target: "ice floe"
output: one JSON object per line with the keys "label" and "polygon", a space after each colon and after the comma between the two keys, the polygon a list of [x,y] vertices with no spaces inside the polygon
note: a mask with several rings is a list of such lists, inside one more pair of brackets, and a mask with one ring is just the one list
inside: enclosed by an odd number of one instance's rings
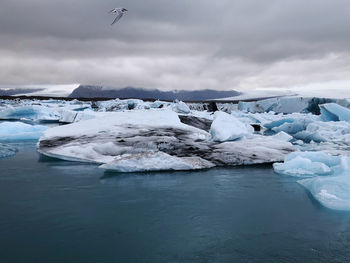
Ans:
{"label": "ice floe", "polygon": [[295,152],[286,156],[284,163],[275,163],[273,166],[276,172],[278,173],[301,177],[311,177],[309,178],[299,180],[298,183],[304,186],[313,196],[317,200],[324,206],[331,209],[340,210],[345,210],[350,211],[350,157],[346,156],[334,156],[321,152]]}
{"label": "ice floe", "polygon": [[20,122],[0,122],[0,140],[3,141],[24,140],[38,140],[45,130],[49,129],[48,128],[47,126],[39,125],[32,125]]}
{"label": "ice floe", "polygon": [[28,106],[10,107],[1,111],[0,112],[0,119],[7,120],[31,120],[52,121],[58,121],[60,117],[59,113],[53,109],[43,106],[35,105],[32,105]]}

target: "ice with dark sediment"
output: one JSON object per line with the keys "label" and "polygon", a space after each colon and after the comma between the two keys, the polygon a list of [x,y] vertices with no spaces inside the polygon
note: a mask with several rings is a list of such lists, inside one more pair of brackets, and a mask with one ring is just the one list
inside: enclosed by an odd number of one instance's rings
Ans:
{"label": "ice with dark sediment", "polygon": [[[274,162],[283,159],[284,155],[294,150],[294,146],[287,142],[259,135],[255,135],[242,140],[219,143],[214,141],[212,136],[204,130],[182,123],[176,113],[168,109],[159,109],[155,110],[145,110],[117,112],[97,118],[54,128],[47,130],[41,138],[38,145],[40,152],[46,155],[63,159],[99,163],[109,170],[126,171],[142,170],[140,163],[137,168],[132,168],[132,163],[139,159],[145,170],[176,169],[192,169],[207,168],[219,165],[236,165]],[[167,156],[171,156],[168,163],[157,165],[152,169],[152,165],[156,164]],[[173,162],[174,168],[170,167]]]}

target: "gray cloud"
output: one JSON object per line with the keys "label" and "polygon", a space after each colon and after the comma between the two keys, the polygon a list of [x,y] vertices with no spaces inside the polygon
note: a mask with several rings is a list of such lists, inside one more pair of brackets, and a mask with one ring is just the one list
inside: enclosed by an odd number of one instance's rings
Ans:
{"label": "gray cloud", "polygon": [[346,0],[329,1],[309,0],[270,0],[266,1],[250,0],[220,0],[216,1],[202,0],[185,1],[153,0],[143,1],[139,0],[117,1],[118,5],[128,8],[129,12],[115,27],[109,25],[114,18],[106,12],[117,5],[115,1],[107,0],[76,1],[60,0],[2,0],[0,12],[0,80],[1,84],[81,83],[102,84],[118,86],[131,85],[165,89],[175,89],[214,88],[218,89],[251,88],[275,86],[283,87],[327,80],[343,80],[348,78],[345,73],[348,68],[350,48],[350,36],[348,27],[350,20],[350,3]]}

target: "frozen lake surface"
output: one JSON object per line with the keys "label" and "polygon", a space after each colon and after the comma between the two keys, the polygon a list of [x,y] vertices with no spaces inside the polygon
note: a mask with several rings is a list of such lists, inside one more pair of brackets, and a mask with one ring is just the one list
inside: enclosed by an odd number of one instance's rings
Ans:
{"label": "frozen lake surface", "polygon": [[36,152],[35,143],[17,144],[19,150],[14,157],[0,159],[0,262],[199,262],[350,262],[350,213],[328,210],[314,201],[305,189],[296,182],[297,178],[275,174],[271,166],[221,168],[192,172],[132,173],[128,174],[108,173],[96,166],[62,161],[42,157]]}

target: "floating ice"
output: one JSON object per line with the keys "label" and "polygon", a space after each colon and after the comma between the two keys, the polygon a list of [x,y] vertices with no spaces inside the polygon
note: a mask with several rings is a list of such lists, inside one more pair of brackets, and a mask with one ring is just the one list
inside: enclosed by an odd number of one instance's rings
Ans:
{"label": "floating ice", "polygon": [[327,121],[345,121],[350,122],[350,109],[346,108],[335,103],[330,103],[326,104],[320,105],[321,111],[321,116],[322,120]]}
{"label": "floating ice", "polygon": [[[142,156],[143,163],[151,170],[151,164],[155,164],[155,160],[163,156],[155,156],[144,153],[155,152],[162,152],[176,158],[167,164],[185,163],[194,169],[198,167],[207,167],[208,162],[217,165],[240,165],[281,161],[286,154],[294,150],[290,143],[263,136],[253,136],[249,139],[231,142],[219,143],[212,141],[209,132],[181,123],[177,114],[170,110],[146,110],[104,113],[96,113],[96,118],[50,129],[46,131],[39,141],[39,151],[46,155],[66,160],[90,162],[104,164],[112,164],[119,169],[130,169],[130,163],[135,162],[136,158]],[[120,161],[121,156],[129,156],[127,160]],[[154,165],[154,170],[161,169]],[[147,162],[146,158],[151,158]],[[139,167],[135,170],[143,169]]]}
{"label": "floating ice", "polygon": [[335,101],[330,99],[316,98],[292,97],[282,97],[280,98],[274,98],[256,101],[254,102],[239,102],[238,108],[239,110],[254,113],[259,113],[268,112],[272,111],[276,113],[287,113],[304,112],[319,113],[319,109],[318,105],[325,103],[331,102]]}
{"label": "floating ice", "polygon": [[48,107],[36,105],[33,105],[29,106],[25,106],[11,107],[0,111],[0,119],[7,120],[31,120],[38,121],[36,120],[45,121],[58,121],[60,117],[60,114],[55,110]]}
{"label": "floating ice", "polygon": [[12,156],[17,152],[17,149],[11,146],[3,144],[0,144],[0,159]]}
{"label": "floating ice", "polygon": [[284,163],[275,163],[273,166],[276,172],[289,175],[303,177],[312,177],[297,181],[302,185],[309,190],[313,197],[326,207],[338,210],[350,210],[350,157],[346,156],[334,156],[320,152],[295,152],[286,156]]}
{"label": "floating ice", "polygon": [[127,154],[123,155],[119,158],[112,162],[100,166],[100,168],[121,172],[137,172],[150,171],[173,170],[194,170],[199,169],[210,168],[215,166],[214,164],[199,157],[181,157],[172,156],[163,152],[144,152],[146,153],[132,154]]}
{"label": "floating ice", "polygon": [[297,133],[293,135],[296,139],[300,139],[306,142],[314,141],[315,142],[337,142],[350,143],[350,123],[345,121],[331,122],[326,122],[316,121],[308,124],[305,130]]}
{"label": "floating ice", "polygon": [[320,162],[315,162],[308,159],[299,156],[287,162],[283,163],[276,163],[273,165],[275,172],[282,174],[290,175],[295,176],[309,176],[322,175],[329,174],[331,173],[331,169],[326,165]]}
{"label": "floating ice", "polygon": [[0,140],[4,141],[17,140],[36,140],[40,138],[40,137],[47,128],[46,126],[38,125],[31,125],[20,122],[3,122],[1,123],[0,124]]}
{"label": "floating ice", "polygon": [[334,176],[318,177],[297,181],[302,185],[309,190],[316,200],[317,200],[324,206],[331,209],[339,210],[343,210],[350,211],[350,157],[338,157],[341,158],[341,163],[334,172]]}
{"label": "floating ice", "polygon": [[252,135],[254,131],[253,127],[244,123],[243,123],[233,116],[223,112],[215,112],[215,118],[211,126],[210,131],[213,140],[219,142],[230,141],[242,138],[242,137]]}
{"label": "floating ice", "polygon": [[265,127],[272,130],[276,132],[280,132],[282,131],[292,135],[302,131],[306,129],[308,124],[317,120],[317,117],[313,116],[314,115],[298,114],[291,114],[293,115],[267,123],[264,124],[264,128]]}
{"label": "floating ice", "polygon": [[295,176],[308,176],[327,175],[333,173],[332,167],[333,168],[340,164],[340,157],[332,156],[322,152],[294,152],[286,156],[284,163],[275,163],[273,166],[275,172],[282,174],[290,175]]}
{"label": "floating ice", "polygon": [[79,121],[92,119],[96,117],[96,113],[91,110],[87,109],[88,110],[81,111],[77,111],[65,110],[61,112],[61,116],[59,120],[60,123],[70,123],[77,122]]}
{"label": "floating ice", "polygon": [[175,102],[172,107],[173,107],[173,110],[178,113],[189,114],[191,112],[189,107],[184,102],[180,101],[175,101]]}

